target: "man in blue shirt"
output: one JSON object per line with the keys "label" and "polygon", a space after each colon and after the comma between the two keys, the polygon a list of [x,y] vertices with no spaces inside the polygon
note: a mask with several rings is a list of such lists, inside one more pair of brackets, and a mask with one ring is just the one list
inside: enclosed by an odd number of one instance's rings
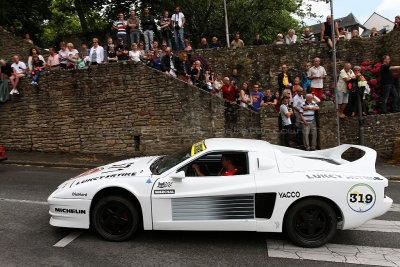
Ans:
{"label": "man in blue shirt", "polygon": [[252,98],[253,102],[254,111],[259,112],[260,112],[259,110],[261,102],[264,97],[264,95],[260,92],[259,91],[259,86],[258,84],[254,84],[253,87],[253,91],[250,96]]}

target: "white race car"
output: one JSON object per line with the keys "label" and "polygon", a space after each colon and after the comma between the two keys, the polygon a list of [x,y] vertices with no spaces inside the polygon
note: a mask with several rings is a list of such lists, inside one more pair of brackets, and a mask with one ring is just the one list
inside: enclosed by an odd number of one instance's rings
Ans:
{"label": "white race car", "polygon": [[[295,244],[306,247],[318,247],[331,240],[337,229],[349,229],[357,227],[369,220],[387,212],[393,201],[385,195],[385,189],[388,185],[388,180],[375,172],[376,152],[370,148],[352,145],[343,145],[330,149],[310,152],[273,145],[259,140],[216,138],[205,140],[171,155],[133,158],[94,169],[70,179],[59,186],[48,199],[51,217],[50,224],[54,226],[73,228],[86,228],[93,227],[101,237],[111,241],[121,241],[131,238],[141,227],[145,230],[179,230],[285,232]],[[351,147],[362,150],[364,154],[361,158],[352,162],[342,159],[341,155]]]}

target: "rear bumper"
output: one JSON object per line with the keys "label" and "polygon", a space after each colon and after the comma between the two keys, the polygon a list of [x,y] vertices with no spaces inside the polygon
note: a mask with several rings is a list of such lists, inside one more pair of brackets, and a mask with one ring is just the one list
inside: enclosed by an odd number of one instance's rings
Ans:
{"label": "rear bumper", "polygon": [[74,228],[79,228],[88,229],[90,225],[90,208],[91,200],[81,199],[64,199],[49,197],[48,202],[50,206],[49,211],[50,217],[50,225],[59,227]]}

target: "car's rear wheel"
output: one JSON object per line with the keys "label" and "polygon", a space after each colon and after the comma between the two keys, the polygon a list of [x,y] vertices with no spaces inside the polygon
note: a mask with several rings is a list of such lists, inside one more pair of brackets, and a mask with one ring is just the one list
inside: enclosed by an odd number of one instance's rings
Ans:
{"label": "car's rear wheel", "polygon": [[106,196],[97,202],[92,212],[92,221],[94,228],[99,235],[105,239],[111,241],[123,241],[130,238],[138,231],[139,225],[139,215],[137,207],[127,198],[119,196]]}
{"label": "car's rear wheel", "polygon": [[310,248],[322,246],[331,240],[335,234],[337,226],[337,217],[335,211],[328,203],[318,199],[306,199],[295,204],[288,210],[285,221],[285,227],[286,233],[293,243],[303,247],[308,247]]}

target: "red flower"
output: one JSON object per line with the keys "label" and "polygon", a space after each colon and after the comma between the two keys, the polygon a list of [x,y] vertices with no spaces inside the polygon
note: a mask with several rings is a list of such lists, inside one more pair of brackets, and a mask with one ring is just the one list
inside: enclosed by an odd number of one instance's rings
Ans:
{"label": "red flower", "polygon": [[371,85],[376,85],[377,84],[377,80],[376,79],[372,79],[370,82]]}
{"label": "red flower", "polygon": [[373,110],[372,112],[375,116],[376,114],[377,116],[378,112],[377,110]]}
{"label": "red flower", "polygon": [[371,71],[372,69],[371,65],[370,67],[369,65],[366,69],[367,71]]}
{"label": "red flower", "polygon": [[365,71],[367,69],[363,66],[361,66],[361,71]]}
{"label": "red flower", "polygon": [[374,68],[379,68],[379,70],[382,65],[383,64],[379,62],[375,64]]}
{"label": "red flower", "polygon": [[399,73],[393,73],[393,77],[396,79],[399,77]]}
{"label": "red flower", "polygon": [[331,86],[331,89],[335,89],[335,85],[333,83]]}
{"label": "red flower", "polygon": [[373,70],[372,68],[372,73],[376,73],[380,72],[380,69],[374,68]]}
{"label": "red flower", "polygon": [[362,61],[361,66],[365,66],[370,65],[370,62],[363,62]]}

